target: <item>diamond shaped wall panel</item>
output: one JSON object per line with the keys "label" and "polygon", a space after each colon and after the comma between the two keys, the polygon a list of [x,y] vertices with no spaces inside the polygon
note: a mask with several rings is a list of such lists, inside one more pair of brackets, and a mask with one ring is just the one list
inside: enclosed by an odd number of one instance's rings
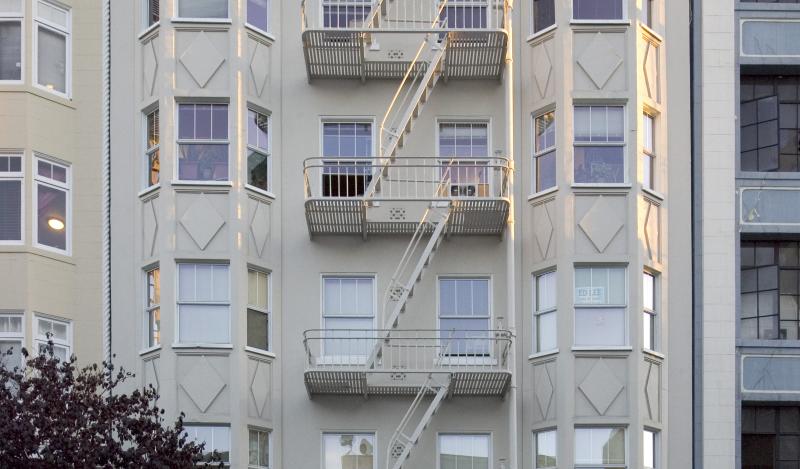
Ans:
{"label": "diamond shaped wall panel", "polygon": [[155,36],[150,40],[142,45],[142,85],[143,96],[146,98],[156,94],[156,86],[159,69],[158,54],[161,42],[159,36]]}
{"label": "diamond shaped wall panel", "polygon": [[227,207],[228,195],[223,193],[180,192],[177,194],[176,211],[176,231],[177,249],[183,251],[223,251],[227,249],[228,224]]}
{"label": "diamond shaped wall panel", "polygon": [[269,244],[271,221],[271,205],[251,197],[248,201],[248,223],[249,223],[247,235],[248,245],[248,253],[261,258],[266,258],[269,254]]}
{"label": "diamond shaped wall panel", "polygon": [[538,262],[549,259],[555,256],[557,239],[555,235],[556,225],[556,221],[555,216],[556,212],[554,200],[550,200],[537,204],[532,207],[532,216],[530,220],[532,231],[534,233],[533,248],[533,253],[534,261]]}
{"label": "diamond shaped wall panel", "polygon": [[643,415],[648,419],[655,422],[661,422],[661,396],[660,392],[661,388],[661,365],[653,361],[645,360],[642,375],[644,382],[642,397],[643,397]]}
{"label": "diamond shaped wall panel", "polygon": [[160,201],[158,197],[155,197],[142,203],[142,255],[145,260],[157,256],[157,241],[159,229],[159,209]]}
{"label": "diamond shaped wall panel", "polygon": [[178,400],[178,408],[187,413],[187,420],[191,420],[191,415],[226,416],[230,413],[229,357],[225,355],[185,353],[187,354],[178,354],[176,372]]}
{"label": "diamond shaped wall panel", "polygon": [[247,73],[248,77],[247,84],[248,95],[252,97],[256,97],[266,101],[270,100],[270,93],[264,91],[269,89],[271,62],[271,46],[263,42],[248,38],[248,64]]}
{"label": "diamond shaped wall panel", "polygon": [[661,220],[660,205],[645,198],[640,204],[640,213],[639,217],[643,226],[642,227],[641,242],[645,254],[651,261],[660,262],[661,258]]}
{"label": "diamond shaped wall panel", "polygon": [[248,413],[250,417],[268,420],[272,418],[272,362],[265,360],[261,360],[250,358],[248,361],[247,387],[248,391]]}
{"label": "diamond shaped wall panel", "polygon": [[598,358],[594,357],[578,357],[575,361],[576,384],[575,395],[576,416],[624,416],[628,414],[627,360],[623,358],[607,357]]}
{"label": "diamond shaped wall panel", "polygon": [[608,32],[574,33],[574,55],[575,59],[574,84],[575,90],[586,91],[618,91],[625,90],[627,85],[625,70],[625,37],[624,33]]}
{"label": "diamond shaped wall panel", "polygon": [[557,382],[557,378],[556,374],[557,368],[555,359],[540,363],[533,364],[533,403],[532,403],[534,423],[543,422],[556,419]]}
{"label": "diamond shaped wall panel", "polygon": [[156,356],[143,361],[143,372],[142,374],[144,378],[143,383],[145,387],[152,386],[158,392],[160,388],[159,373],[159,357]]}
{"label": "diamond shaped wall panel", "polygon": [[227,32],[195,30],[176,30],[176,91],[189,93],[193,90],[202,89],[228,93],[229,80],[229,36]]}
{"label": "diamond shaped wall panel", "polygon": [[657,102],[660,102],[660,83],[659,79],[660,69],[660,63],[659,50],[658,46],[650,41],[646,40],[643,43],[642,71],[643,80],[648,97]]}
{"label": "diamond shaped wall panel", "polygon": [[553,97],[554,91],[555,70],[553,66],[554,60],[554,42],[551,38],[539,42],[533,43],[530,50],[532,55],[530,75],[535,86],[531,86],[532,104],[534,104]]}
{"label": "diamond shaped wall panel", "polygon": [[626,196],[607,195],[575,196],[575,219],[577,223],[575,239],[576,245],[576,253],[583,254],[594,254],[598,253],[615,254],[625,254],[627,234],[624,228],[627,220]]}

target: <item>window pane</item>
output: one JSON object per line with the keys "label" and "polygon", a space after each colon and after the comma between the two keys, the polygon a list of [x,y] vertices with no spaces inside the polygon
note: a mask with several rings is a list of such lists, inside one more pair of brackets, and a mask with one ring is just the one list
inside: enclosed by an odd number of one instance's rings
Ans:
{"label": "window pane", "polygon": [[375,442],[374,435],[370,434],[325,434],[323,437],[324,469],[372,469],[374,466],[374,452]]}
{"label": "window pane", "polygon": [[624,147],[620,146],[576,146],[574,149],[574,178],[576,183],[620,183],[624,182]]}
{"label": "window pane", "polygon": [[268,116],[259,113],[252,110],[248,110],[248,145],[264,150],[268,150],[268,128],[269,120]]}
{"label": "window pane", "polygon": [[67,27],[67,13],[64,9],[57,7],[49,2],[39,1],[38,4],[37,13],[38,17],[63,27]]}
{"label": "window pane", "polygon": [[0,22],[0,80],[20,80],[22,67],[21,58],[21,22],[17,21],[9,21],[5,22]]}
{"label": "window pane", "polygon": [[254,151],[249,151],[247,159],[248,170],[247,175],[247,183],[250,185],[266,191],[269,190],[268,176],[269,166],[268,156],[262,153]]}
{"label": "window pane", "polygon": [[622,8],[622,0],[573,0],[573,15],[574,19],[585,19],[587,20],[598,19],[602,20],[607,19],[623,19]]}
{"label": "window pane", "polygon": [[160,304],[160,269],[155,269],[147,272],[147,306],[150,307]]}
{"label": "window pane", "polygon": [[557,435],[556,431],[548,431],[544,432],[536,433],[535,440],[536,451],[535,458],[535,469],[553,468],[557,467],[556,441]]}
{"label": "window pane", "polygon": [[625,336],[625,310],[614,308],[577,308],[575,311],[575,346],[622,346],[626,345]]}
{"label": "window pane", "polygon": [[228,18],[227,7],[228,0],[179,0],[179,9],[178,16],[185,18]]}
{"label": "window pane", "polygon": [[440,469],[458,469],[462,468],[477,469],[488,469],[489,465],[489,435],[440,435],[439,448],[439,465]]}
{"label": "window pane", "polygon": [[621,305],[626,303],[625,268],[621,267],[581,267],[575,269],[575,304],[591,304],[595,305],[610,304],[614,304]]}
{"label": "window pane", "polygon": [[619,428],[575,428],[575,460],[576,464],[625,464],[625,445],[624,430]]}
{"label": "window pane", "polygon": [[16,180],[0,180],[0,240],[21,240],[22,181]]}
{"label": "window pane", "polygon": [[645,349],[652,350],[654,349],[654,332],[655,328],[654,321],[655,318],[653,314],[646,312],[644,312],[642,316],[643,324],[643,346]]}
{"label": "window pane", "polygon": [[652,432],[644,429],[643,434],[643,464],[646,469],[651,469],[655,468],[655,434]]}
{"label": "window pane", "polygon": [[647,114],[643,114],[643,149],[645,152],[652,153],[654,152],[654,121],[653,117]]}
{"label": "window pane", "polygon": [[247,5],[247,22],[251,25],[256,27],[264,31],[268,31],[268,0],[248,0]]}
{"label": "window pane", "polygon": [[229,307],[224,305],[209,305],[181,304],[179,308],[179,341],[189,343],[229,343],[230,339],[229,328]]}
{"label": "window pane", "polygon": [[147,14],[148,12],[147,20],[148,26],[159,22],[160,12],[159,4],[159,0],[146,0],[148,5],[147,7],[148,9]]}
{"label": "window pane", "polygon": [[547,272],[536,277],[536,311],[542,311],[556,308],[556,272]]}
{"label": "window pane", "polygon": [[268,315],[251,309],[247,309],[247,345],[253,347],[264,350],[269,350],[269,345],[268,340],[269,336],[268,327]]}
{"label": "window pane", "polygon": [[67,195],[65,191],[40,184],[37,187],[37,243],[62,250],[66,250],[67,231],[69,228],[69,221],[67,218]]}
{"label": "window pane", "polygon": [[651,310],[655,310],[655,277],[647,273],[643,273],[643,300],[644,308]]}
{"label": "window pane", "polygon": [[195,104],[179,104],[178,112],[179,112],[178,118],[179,126],[178,139],[195,139]]}
{"label": "window pane", "polygon": [[555,22],[555,13],[554,0],[533,0],[534,20],[534,33],[542,30],[554,24]]}
{"label": "window pane", "polygon": [[180,144],[179,149],[179,180],[216,181],[228,181],[228,144]]}
{"label": "window pane", "polygon": [[536,172],[537,178],[535,182],[535,188],[536,192],[545,190],[556,186],[556,151],[552,151],[536,157]]}
{"label": "window pane", "polygon": [[537,332],[537,348],[536,352],[542,352],[557,349],[557,336],[556,332],[557,328],[557,312],[551,312],[537,315],[536,334]]}
{"label": "window pane", "polygon": [[555,146],[555,113],[551,111],[536,118],[535,123],[535,151],[539,153],[551,147]]}
{"label": "window pane", "polygon": [[41,26],[38,27],[37,46],[38,59],[37,66],[37,74],[38,84],[55,91],[66,93],[66,69],[67,65],[66,38],[64,35],[55,32]]}

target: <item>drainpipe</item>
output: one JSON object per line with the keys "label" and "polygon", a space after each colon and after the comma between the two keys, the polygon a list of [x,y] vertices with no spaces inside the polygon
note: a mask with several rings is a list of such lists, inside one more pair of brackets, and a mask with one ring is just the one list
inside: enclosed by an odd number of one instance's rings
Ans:
{"label": "drainpipe", "polygon": [[103,78],[102,99],[102,152],[102,186],[103,196],[102,219],[102,270],[103,274],[102,283],[102,323],[103,357],[104,361],[111,362],[112,357],[111,348],[111,213],[111,165],[110,161],[111,141],[110,127],[111,95],[111,0],[103,0],[102,12],[103,18],[103,34],[102,41],[103,55],[102,74]]}
{"label": "drainpipe", "polygon": [[[505,79],[506,135],[505,143],[507,155],[511,168],[508,174],[509,220],[507,228],[506,249],[507,319],[507,327],[512,332],[512,337],[516,337],[515,243],[514,202],[514,131],[515,127],[514,102],[513,25],[513,0],[506,0],[504,7],[505,26],[507,34],[507,47],[505,61]],[[516,341],[512,340],[509,358],[509,366],[511,370],[511,383],[509,391],[510,399],[509,438],[510,444],[508,465],[509,469],[518,469],[517,460],[518,444],[517,417],[517,394]]]}

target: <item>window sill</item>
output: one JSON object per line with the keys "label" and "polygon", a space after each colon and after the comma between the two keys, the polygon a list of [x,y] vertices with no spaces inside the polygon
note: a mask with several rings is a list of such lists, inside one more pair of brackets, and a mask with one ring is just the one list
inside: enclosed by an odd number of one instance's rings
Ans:
{"label": "window sill", "polygon": [[659,201],[663,201],[666,197],[661,193],[643,186],[642,189],[643,192],[659,200]]}
{"label": "window sill", "polygon": [[546,36],[557,29],[557,25],[554,24],[547,27],[528,36],[529,37],[525,40],[529,43],[536,40]]}
{"label": "window sill", "polygon": [[192,18],[174,17],[169,21],[176,24],[204,24],[227,25],[231,25],[233,21],[229,18]]}
{"label": "window sill", "polygon": [[145,196],[149,195],[160,190],[160,183],[157,183],[144,189],[138,193],[138,197],[141,198]]}
{"label": "window sill", "polygon": [[64,93],[48,88],[37,83],[33,83],[33,87],[48,94],[69,102],[71,103],[72,99],[70,93]]}
{"label": "window sill", "polygon": [[260,37],[266,39],[271,43],[273,43],[276,41],[276,37],[272,34],[267,31],[261,29],[249,23],[245,23],[245,28],[250,31],[256,34]]}
{"label": "window sill", "polygon": [[137,39],[141,40],[145,38],[160,27],[160,22],[157,22],[149,26],[144,30],[137,36]]}
{"label": "window sill", "polygon": [[571,25],[576,26],[631,26],[631,20],[625,19],[572,19],[570,22]]}
{"label": "window sill", "polygon": [[277,357],[275,353],[261,349],[249,346],[245,346],[244,350],[247,352],[251,353],[265,357],[276,359]]}
{"label": "window sill", "polygon": [[247,190],[257,195],[265,197],[271,200],[276,200],[276,195],[269,191],[258,188],[249,184],[244,185]]}
{"label": "window sill", "polygon": [[150,354],[156,351],[160,351],[162,347],[161,348],[161,344],[159,344],[154,346],[143,349],[139,351],[139,355],[142,356]]}
{"label": "window sill", "polygon": [[559,353],[559,349],[555,349],[551,350],[542,352],[535,353],[528,356],[529,361],[530,360],[534,360],[548,357],[557,355]]}
{"label": "window sill", "polygon": [[628,192],[633,186],[629,183],[604,183],[600,184],[590,183],[572,183],[571,188],[578,192],[585,192],[610,190],[620,192]]}
{"label": "window sill", "polygon": [[630,346],[574,346],[570,349],[574,352],[607,352],[611,351],[626,352],[630,352],[634,349]]}
{"label": "window sill", "polygon": [[54,254],[64,258],[68,258],[71,259],[71,250],[63,250],[34,242],[33,245],[34,248],[39,250],[44,251],[50,254]]}
{"label": "window sill", "polygon": [[558,186],[556,186],[537,192],[528,196],[528,202],[533,201],[554,193],[558,191]]}
{"label": "window sill", "polygon": [[194,181],[178,180],[174,180],[170,182],[171,186],[182,187],[221,187],[232,188],[234,184],[230,181]]}
{"label": "window sill", "polygon": [[232,344],[224,344],[202,343],[173,343],[170,348],[177,349],[213,349],[232,350],[233,348]]}
{"label": "window sill", "polygon": [[649,349],[644,348],[646,349],[642,349],[642,351],[645,355],[649,355],[658,359],[663,360],[665,359],[665,355],[662,353]]}
{"label": "window sill", "polygon": [[663,37],[657,32],[656,32],[654,28],[642,22],[640,24],[643,30],[654,39],[660,43],[663,43],[664,41]]}

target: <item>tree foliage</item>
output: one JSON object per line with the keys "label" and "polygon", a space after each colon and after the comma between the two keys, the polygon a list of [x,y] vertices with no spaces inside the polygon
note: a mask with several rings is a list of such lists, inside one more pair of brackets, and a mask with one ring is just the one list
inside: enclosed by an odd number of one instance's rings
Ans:
{"label": "tree foliage", "polygon": [[[23,347],[24,367],[11,369],[0,365],[0,467],[17,468],[83,467],[106,468],[188,468],[203,460],[203,445],[189,440],[183,428],[183,413],[179,417],[172,428],[164,424],[164,411],[156,405],[157,391],[152,387],[127,394],[115,392],[119,386],[134,375],[107,362],[77,368],[75,355],[63,362],[54,356],[52,342],[39,354],[31,357]],[[210,459],[219,460],[215,452]]]}

